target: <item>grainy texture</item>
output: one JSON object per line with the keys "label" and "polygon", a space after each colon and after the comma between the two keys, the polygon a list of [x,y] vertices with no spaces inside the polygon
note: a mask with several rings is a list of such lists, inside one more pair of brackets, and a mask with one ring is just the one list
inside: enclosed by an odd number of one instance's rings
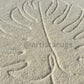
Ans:
{"label": "grainy texture", "polygon": [[68,0],[18,0],[10,0],[6,1],[4,0],[0,0],[1,1],[0,6],[0,55],[0,84],[84,84],[84,14],[83,5],[79,5],[83,2],[79,0],[80,3],[75,4],[75,1],[71,0],[70,4]]}

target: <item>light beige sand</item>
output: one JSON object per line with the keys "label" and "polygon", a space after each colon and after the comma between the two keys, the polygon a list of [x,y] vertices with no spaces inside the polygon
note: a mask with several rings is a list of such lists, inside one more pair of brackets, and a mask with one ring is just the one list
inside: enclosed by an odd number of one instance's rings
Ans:
{"label": "light beige sand", "polygon": [[84,9],[83,11],[84,5],[84,1],[82,0],[77,1],[77,0],[27,0],[0,0],[0,84],[84,84]]}

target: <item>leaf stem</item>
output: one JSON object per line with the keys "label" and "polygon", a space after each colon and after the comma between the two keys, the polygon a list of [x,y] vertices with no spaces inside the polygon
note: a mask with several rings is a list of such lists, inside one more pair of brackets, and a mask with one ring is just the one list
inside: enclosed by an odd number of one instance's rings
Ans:
{"label": "leaf stem", "polygon": [[57,59],[57,56],[53,48],[52,47],[52,46],[47,33],[46,32],[45,26],[44,23],[42,14],[40,4],[38,1],[38,8],[41,20],[42,24],[42,27],[46,38],[49,46],[54,56],[56,63],[57,66],[61,71],[66,73],[61,67]]}

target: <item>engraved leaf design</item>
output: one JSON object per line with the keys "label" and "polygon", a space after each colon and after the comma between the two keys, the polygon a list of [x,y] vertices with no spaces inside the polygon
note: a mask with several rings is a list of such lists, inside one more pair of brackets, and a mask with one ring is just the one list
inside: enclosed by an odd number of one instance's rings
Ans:
{"label": "engraved leaf design", "polygon": [[[83,63],[83,61],[80,62],[77,60],[78,58],[83,59],[83,47],[84,43],[83,34],[84,28],[83,30],[84,13],[82,8],[78,6],[78,7],[72,4],[68,4],[65,2],[61,2],[64,3],[65,3],[64,11],[62,10],[63,12],[61,16],[60,17],[60,13],[56,18],[56,14],[59,12],[57,10],[59,7],[62,8],[62,6],[60,7],[60,4],[61,3],[59,3],[57,8],[54,12],[53,12],[51,16],[47,16],[49,17],[45,19],[48,19],[44,21],[47,22],[48,20],[48,24],[49,22],[51,26],[49,26],[46,24],[47,25],[45,31],[46,29],[48,39],[52,45],[52,42],[54,42],[58,43],[58,47],[57,45],[53,47],[54,46],[51,46],[57,57],[58,60],[59,58],[58,64],[59,64],[61,69],[67,73],[69,74],[73,73],[83,75],[81,74],[84,73],[84,72],[80,72],[82,71],[81,70],[83,71],[84,70]],[[59,0],[57,1],[59,2],[61,1]],[[49,12],[49,7],[48,10]]]}
{"label": "engraved leaf design", "polygon": [[[31,0],[23,3],[21,7],[19,7],[19,6],[11,10],[10,15],[11,24],[7,22],[2,20],[0,21],[1,25],[1,33],[2,37],[4,33],[5,36],[4,37],[14,41],[18,40],[18,42],[19,46],[22,42],[23,44],[22,48],[23,47],[26,48],[26,53],[27,53],[29,57],[26,56],[28,60],[29,59],[34,58],[33,61],[34,65],[32,64],[31,67],[35,68],[35,73],[34,71],[33,73],[34,69],[32,69],[31,68],[30,73],[37,77],[30,78],[32,77],[30,75],[29,80],[34,80],[43,79],[50,74],[50,69],[54,67],[54,64],[53,59],[55,60],[56,64],[56,65],[59,69],[61,71],[68,74],[82,74],[84,70],[83,64],[82,60],[81,62],[76,59],[80,58],[78,57],[83,58],[83,52],[81,52],[83,48],[80,48],[84,46],[83,37],[83,27],[82,27],[84,22],[83,21],[84,16],[83,11],[83,9],[78,6],[79,7],[72,5],[74,4],[67,4],[67,3],[60,0],[49,0],[49,4],[44,2],[48,2],[48,0],[42,0],[44,1],[38,0]],[[42,48],[37,46],[30,49],[29,50],[28,42],[31,43],[42,43],[46,44],[47,43],[49,47],[45,48],[47,47]],[[48,55],[52,53],[53,54],[52,57],[50,55],[49,59],[48,57],[50,65],[49,63],[50,68],[49,67],[43,68],[46,65],[48,65],[45,60],[47,60]],[[39,66],[42,70],[40,71],[38,70]],[[52,45],[56,43],[58,45],[54,46],[56,45]],[[38,76],[35,74],[39,73],[39,75]],[[29,37],[33,36],[32,37],[32,38]],[[36,60],[38,59],[39,61]],[[38,53],[39,52],[41,53]],[[32,53],[34,54],[31,54]],[[31,56],[33,57],[30,57]]]}
{"label": "engraved leaf design", "polygon": [[54,61],[52,57],[53,56],[49,56],[49,64],[52,71],[53,69],[53,68],[55,64],[54,65]]}

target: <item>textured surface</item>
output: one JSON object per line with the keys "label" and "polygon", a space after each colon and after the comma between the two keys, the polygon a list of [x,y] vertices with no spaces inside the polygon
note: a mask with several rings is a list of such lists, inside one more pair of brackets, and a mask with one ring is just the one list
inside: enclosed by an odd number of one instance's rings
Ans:
{"label": "textured surface", "polygon": [[79,0],[77,4],[76,5],[77,0],[70,0],[72,1],[66,0],[16,0],[10,0],[4,1],[6,0],[0,0],[1,1],[0,6],[0,84],[84,84],[84,12],[82,2],[84,0]]}

